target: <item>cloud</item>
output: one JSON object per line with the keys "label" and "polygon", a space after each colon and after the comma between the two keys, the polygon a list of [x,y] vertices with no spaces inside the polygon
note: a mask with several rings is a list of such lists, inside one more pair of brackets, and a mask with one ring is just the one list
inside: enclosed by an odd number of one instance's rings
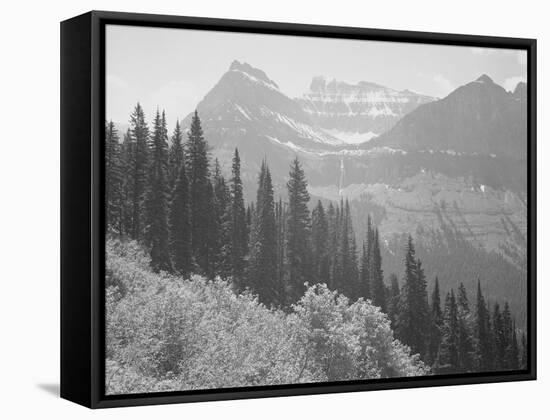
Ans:
{"label": "cloud", "polygon": [[120,77],[116,75],[112,74],[108,74],[106,79],[107,85],[107,89],[112,88],[124,89],[128,89],[129,88],[129,84],[127,81]]}
{"label": "cloud", "polygon": [[526,78],[523,76],[511,76],[513,77],[506,78],[502,84],[505,90],[510,91],[514,91],[516,87],[519,82],[526,82]]}
{"label": "cloud", "polygon": [[433,78],[434,81],[438,89],[441,93],[439,96],[443,97],[448,95],[449,93],[455,89],[455,86],[446,78],[444,76],[440,74],[436,74]]}

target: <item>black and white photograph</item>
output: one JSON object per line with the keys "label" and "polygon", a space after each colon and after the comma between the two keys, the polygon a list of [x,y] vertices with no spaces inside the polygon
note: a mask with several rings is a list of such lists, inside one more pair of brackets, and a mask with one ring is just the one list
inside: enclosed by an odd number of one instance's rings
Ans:
{"label": "black and white photograph", "polygon": [[330,383],[527,371],[529,355],[528,300],[528,50],[203,30],[110,24],[105,26],[104,204],[105,268],[104,288],[105,318],[105,392],[106,396],[284,385]]}

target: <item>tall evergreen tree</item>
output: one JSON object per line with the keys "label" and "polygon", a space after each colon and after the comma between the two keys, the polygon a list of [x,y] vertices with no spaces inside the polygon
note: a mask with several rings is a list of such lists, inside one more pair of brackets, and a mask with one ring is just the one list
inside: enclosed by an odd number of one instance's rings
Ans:
{"label": "tall evergreen tree", "polygon": [[399,305],[400,294],[399,281],[397,275],[392,273],[389,278],[390,284],[389,292],[387,301],[388,309],[388,315],[391,322],[392,328],[395,328],[397,317]]}
{"label": "tall evergreen tree", "polygon": [[246,275],[248,287],[259,296],[260,301],[267,305],[281,306],[285,304],[285,295],[284,285],[277,283],[277,277],[276,270],[277,266],[276,239],[276,227],[274,205],[273,189],[270,171],[265,160],[262,163],[259,177],[256,206],[252,223],[251,234],[249,262]]}
{"label": "tall evergreen tree", "polygon": [[183,134],[180,123],[177,119],[175,128],[173,134],[171,138],[171,142],[169,150],[168,173],[169,190],[173,191],[178,178],[180,173],[180,169],[184,161]]}
{"label": "tall evergreen tree", "polygon": [[123,229],[122,225],[123,221],[124,202],[123,197],[123,172],[120,140],[114,124],[111,120],[106,126],[105,139],[105,209],[106,222],[105,229],[122,235]]}
{"label": "tall evergreen tree", "polygon": [[442,339],[440,349],[439,358],[437,362],[439,373],[455,373],[459,371],[459,342],[458,344],[459,338],[458,313],[456,300],[453,289],[446,297],[442,331]]}
{"label": "tall evergreen tree", "polygon": [[441,303],[439,281],[437,277],[435,279],[434,287],[431,298],[431,302],[430,313],[431,313],[429,342],[428,348],[427,359],[428,364],[433,365],[438,359],[440,345],[441,341],[443,322],[443,315],[441,307]]}
{"label": "tall evergreen tree", "polygon": [[395,331],[398,338],[403,342],[411,347],[412,352],[420,354],[421,358],[424,358],[427,348],[429,325],[429,311],[425,278],[419,260],[416,259],[412,237],[409,235],[406,251],[405,262],[405,271],[402,288],[400,295],[399,308]]}
{"label": "tall evergreen tree", "polygon": [[528,346],[527,339],[525,333],[522,333],[521,340],[521,351],[520,360],[519,365],[520,363],[520,369],[527,369],[528,363]]}
{"label": "tall evergreen tree", "polygon": [[372,280],[372,274],[375,270],[371,268],[373,252],[372,250],[374,241],[374,231],[370,214],[367,217],[367,227],[366,240],[363,244],[362,254],[361,258],[360,275],[361,294],[365,299],[373,299]]}
{"label": "tall evergreen tree", "polygon": [[214,219],[211,226],[213,234],[212,241],[214,264],[214,273],[224,279],[229,278],[232,274],[232,268],[231,247],[232,243],[231,236],[231,227],[232,211],[230,193],[229,189],[222,174],[218,159],[215,159],[213,185],[214,199]]}
{"label": "tall evergreen tree", "polygon": [[517,336],[515,325],[513,322],[508,342],[508,345],[505,351],[505,363],[506,369],[511,370],[516,370],[520,369],[520,353]]}
{"label": "tall evergreen tree", "polygon": [[382,312],[387,312],[386,299],[386,288],[383,280],[382,261],[380,251],[378,229],[375,228],[372,245],[370,251],[370,262],[369,267],[371,272],[370,277],[371,284],[370,289],[372,296],[372,300],[373,304],[381,308]]}
{"label": "tall evergreen tree", "polygon": [[320,200],[319,200],[316,207],[313,209],[311,218],[312,222],[311,235],[312,254],[313,264],[313,283],[329,283],[329,255],[328,251],[329,239],[329,230],[328,223],[324,208]]}
{"label": "tall evergreen tree", "polygon": [[191,200],[191,219],[192,233],[191,237],[193,254],[194,260],[200,273],[211,276],[212,266],[211,256],[212,252],[211,245],[211,214],[213,210],[213,191],[210,179],[209,159],[208,146],[206,141],[203,136],[203,132],[200,119],[196,110],[192,120],[185,151]]}
{"label": "tall evergreen tree", "polygon": [[307,183],[303,169],[298,159],[296,157],[291,165],[287,187],[288,191],[287,240],[288,280],[288,297],[290,302],[296,302],[302,295],[304,291],[304,283],[310,280],[311,268],[310,241],[311,229],[309,211],[307,206],[310,198],[307,188]]}
{"label": "tall evergreen tree", "polygon": [[347,199],[345,203],[341,203],[340,216],[341,227],[339,245],[340,245],[339,256],[339,289],[348,297],[352,300],[359,298],[359,276],[357,264],[357,254],[355,236],[351,216],[349,202]]}
{"label": "tall evergreen tree", "polygon": [[286,272],[286,235],[287,229],[286,224],[287,214],[286,205],[280,197],[279,200],[275,205],[276,242],[276,280],[277,284],[283,285],[287,283]]}
{"label": "tall evergreen tree", "polygon": [[248,238],[247,216],[245,212],[245,207],[243,195],[243,188],[240,171],[240,157],[237,149],[235,149],[232,165],[232,173],[230,190],[231,194],[231,224],[230,228],[231,244],[231,261],[232,275],[235,283],[239,286],[242,281],[245,267],[245,257],[247,252]]}
{"label": "tall evergreen tree", "polygon": [[458,289],[457,301],[458,315],[458,369],[462,372],[471,372],[474,368],[474,357],[475,359],[472,328],[471,321],[469,303],[465,286],[461,282]]}
{"label": "tall evergreen tree", "polygon": [[131,229],[131,238],[137,240],[142,240],[145,228],[145,211],[144,206],[145,198],[148,182],[148,173],[149,165],[148,161],[149,149],[149,131],[141,105],[138,102],[130,118],[130,130],[133,146],[133,155],[131,159],[132,166],[131,171],[132,186],[131,197],[132,216]]}
{"label": "tall evergreen tree", "polygon": [[122,182],[121,186],[122,190],[121,199],[122,199],[121,212],[121,235],[132,237],[133,231],[133,199],[132,201],[134,186],[133,174],[135,153],[135,144],[129,128],[124,136],[121,148],[121,166]]}
{"label": "tall evergreen tree", "polygon": [[190,195],[185,163],[182,161],[172,194],[172,199],[170,205],[169,217],[170,233],[170,247],[174,271],[184,277],[188,276],[192,272],[193,266],[191,240]]}
{"label": "tall evergreen tree", "polygon": [[492,327],[493,337],[494,359],[494,366],[495,370],[501,370],[505,368],[504,362],[505,350],[506,339],[505,334],[504,322],[499,303],[497,302],[493,306]]}
{"label": "tall evergreen tree", "polygon": [[334,291],[337,287],[338,281],[338,267],[339,235],[339,216],[337,208],[331,202],[328,207],[327,213],[328,231],[329,243],[328,241],[329,280],[327,284],[330,289]]}
{"label": "tall evergreen tree", "polygon": [[154,130],[152,138],[151,157],[151,163],[149,168],[148,187],[146,192],[145,207],[145,219],[146,223],[145,230],[145,236],[146,244],[150,247],[151,259],[151,266],[154,271],[171,271],[171,265],[169,247],[168,212],[168,197],[169,195],[167,177],[167,158],[168,152],[166,122],[164,112],[161,114],[157,111],[154,124]]}
{"label": "tall evergreen tree", "polygon": [[480,282],[478,279],[477,289],[475,327],[475,349],[476,371],[487,371],[491,369],[493,364],[491,348],[491,339],[489,315],[484,297],[481,290]]}

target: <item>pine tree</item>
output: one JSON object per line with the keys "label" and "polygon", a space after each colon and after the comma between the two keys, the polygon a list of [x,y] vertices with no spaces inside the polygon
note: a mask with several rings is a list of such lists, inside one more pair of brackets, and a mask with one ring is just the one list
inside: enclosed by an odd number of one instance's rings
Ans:
{"label": "pine tree", "polygon": [[287,283],[286,272],[286,230],[287,232],[286,224],[287,214],[286,205],[280,197],[278,202],[275,206],[276,241],[276,280],[277,284],[283,285]]}
{"label": "pine tree", "polygon": [[489,316],[486,303],[481,290],[480,282],[478,279],[477,291],[476,306],[475,329],[475,349],[476,371],[487,371],[492,368],[491,339]]}
{"label": "pine tree", "polygon": [[154,130],[152,138],[151,155],[151,164],[149,168],[148,186],[147,187],[145,203],[145,236],[146,244],[150,247],[151,259],[151,266],[154,271],[171,271],[171,265],[169,247],[168,212],[168,197],[169,195],[166,171],[168,152],[166,124],[165,115],[163,111],[162,115],[157,111],[154,124]]}
{"label": "pine tree", "polygon": [[232,256],[231,252],[232,242],[231,234],[232,210],[229,187],[228,187],[222,174],[218,159],[216,158],[214,168],[213,186],[214,198],[214,213],[215,217],[213,221],[212,232],[216,233],[212,239],[212,243],[214,255],[214,273],[224,279],[229,278],[232,274]]}
{"label": "pine tree", "polygon": [[494,356],[495,370],[501,370],[505,368],[504,360],[505,352],[505,346],[506,342],[504,324],[503,318],[502,314],[500,310],[500,306],[497,301],[494,305],[492,321],[493,341],[494,352],[495,350]]}
{"label": "pine tree", "polygon": [[443,315],[441,305],[439,282],[438,278],[436,276],[434,287],[431,298],[431,304],[430,311],[431,315],[430,324],[430,332],[427,359],[427,364],[433,365],[438,359],[442,333],[443,323]]}
{"label": "pine tree", "polygon": [[458,312],[458,369],[462,372],[471,372],[474,368],[474,345],[472,339],[472,333],[469,304],[466,290],[462,282],[460,284],[458,290],[457,302]]}
{"label": "pine tree", "polygon": [[324,208],[320,200],[319,200],[316,207],[313,209],[311,218],[312,222],[311,235],[312,252],[311,252],[313,261],[312,265],[313,269],[313,283],[329,283],[329,256],[328,252],[329,236],[329,231],[328,222],[326,217]]}
{"label": "pine tree", "polygon": [[339,216],[337,211],[332,202],[329,205],[327,213],[328,231],[329,242],[328,243],[329,279],[327,285],[332,290],[336,290],[338,281],[337,274],[338,276],[338,271],[339,231]]}
{"label": "pine tree", "polygon": [[400,295],[399,281],[397,276],[392,273],[389,278],[390,285],[387,302],[388,308],[388,315],[391,322],[392,328],[395,328],[397,318],[398,310]]}
{"label": "pine tree", "polygon": [[148,171],[149,167],[148,160],[149,148],[148,144],[149,140],[149,131],[141,105],[138,102],[130,118],[130,130],[133,146],[133,155],[131,159],[132,166],[131,171],[132,186],[131,197],[132,214],[131,231],[131,238],[137,240],[143,240],[145,224],[145,216],[144,203],[148,180]]}
{"label": "pine tree", "polygon": [[520,365],[520,369],[524,370],[527,369],[528,363],[528,348],[527,339],[525,333],[522,333],[521,342],[521,348]]}
{"label": "pine tree", "polygon": [[361,257],[360,261],[359,276],[359,295],[365,299],[371,299],[372,297],[370,286],[370,277],[369,254],[369,240],[363,242]]}
{"label": "pine tree", "polygon": [[261,302],[267,305],[281,306],[285,305],[285,294],[284,285],[277,283],[277,277],[276,270],[277,266],[276,239],[276,231],[273,190],[271,175],[265,159],[261,166],[258,184],[257,199],[251,228],[250,253],[246,276],[248,286],[258,295]]}
{"label": "pine tree", "polygon": [[357,255],[355,237],[351,216],[349,201],[347,200],[341,204],[340,216],[341,222],[340,242],[339,240],[340,247],[339,276],[339,288],[350,300],[356,300],[359,296],[359,275],[357,267]]}
{"label": "pine tree", "polygon": [[508,345],[505,351],[505,365],[506,369],[511,370],[516,370],[520,369],[520,362],[519,347],[517,337],[516,329],[514,323],[512,323],[511,331],[509,333]]}
{"label": "pine tree", "polygon": [[442,339],[440,349],[439,358],[437,362],[439,373],[455,373],[459,371],[459,348],[458,350],[459,342],[458,312],[455,295],[453,289],[446,297],[444,314],[443,318],[444,320],[442,330]]}
{"label": "pine tree", "polygon": [[191,204],[192,247],[194,260],[200,273],[205,275],[210,276],[212,272],[211,250],[211,224],[213,208],[213,191],[210,178],[208,147],[207,143],[203,136],[203,132],[200,119],[196,110],[192,120],[185,149],[185,153],[190,190]]}
{"label": "pine tree", "polygon": [[190,195],[185,163],[182,161],[173,191],[171,195],[172,199],[170,205],[169,219],[170,231],[170,248],[173,264],[174,271],[185,278],[192,272],[193,268],[191,241]]}
{"label": "pine tree", "polygon": [[429,310],[427,296],[425,277],[419,260],[416,259],[412,237],[409,235],[406,252],[405,261],[405,273],[402,288],[400,295],[399,308],[395,330],[397,337],[404,343],[410,346],[413,353],[419,353],[421,358],[425,358],[427,347],[429,328]]}
{"label": "pine tree", "polygon": [[168,168],[168,175],[169,191],[173,191],[178,178],[180,173],[180,169],[184,161],[183,134],[179,121],[177,119],[175,128],[173,134],[171,138],[171,142],[169,151]]}
{"label": "pine tree", "polygon": [[288,263],[288,296],[289,302],[295,303],[303,294],[304,290],[304,283],[309,281],[311,277],[311,268],[310,239],[311,231],[309,211],[307,206],[310,198],[307,188],[307,183],[304,172],[298,159],[296,157],[291,165],[287,187],[288,191],[287,240],[286,250]]}
{"label": "pine tree", "polygon": [[386,299],[386,290],[383,278],[383,272],[381,266],[382,262],[381,258],[379,242],[379,236],[378,229],[375,229],[371,248],[370,261],[369,267],[371,272],[370,277],[371,284],[370,289],[372,296],[372,301],[374,305],[380,307],[382,312],[387,312]]}
{"label": "pine tree", "polygon": [[247,220],[249,216],[251,221],[251,215],[246,216],[243,194],[243,188],[240,171],[240,157],[237,149],[235,149],[232,165],[232,174],[230,190],[231,194],[231,223],[230,227],[231,245],[231,263],[232,275],[235,283],[239,286],[242,281],[245,267],[245,257],[247,252],[248,234]]}
{"label": "pine tree", "polygon": [[123,190],[123,172],[120,140],[116,128],[111,120],[106,126],[105,139],[105,214],[106,218],[105,229],[120,234],[123,232],[123,213],[124,209]]}
{"label": "pine tree", "polygon": [[121,235],[132,237],[133,229],[133,201],[132,201],[134,185],[133,174],[135,151],[135,144],[132,137],[130,129],[128,129],[124,136],[121,148],[121,170],[122,180],[121,187],[122,191],[121,196],[122,201],[121,208]]}

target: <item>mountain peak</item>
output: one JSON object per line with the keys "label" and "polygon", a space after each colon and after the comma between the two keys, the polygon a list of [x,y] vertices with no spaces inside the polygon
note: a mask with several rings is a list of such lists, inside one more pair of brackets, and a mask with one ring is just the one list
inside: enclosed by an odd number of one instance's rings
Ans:
{"label": "mountain peak", "polygon": [[229,67],[229,71],[235,71],[243,73],[253,80],[255,79],[265,83],[266,84],[277,89],[278,89],[278,85],[266,75],[266,73],[261,70],[256,68],[245,62],[239,62],[238,60],[234,60]]}
{"label": "mountain peak", "polygon": [[477,80],[476,78],[476,82],[487,83],[493,83],[493,80],[486,74],[482,74]]}

